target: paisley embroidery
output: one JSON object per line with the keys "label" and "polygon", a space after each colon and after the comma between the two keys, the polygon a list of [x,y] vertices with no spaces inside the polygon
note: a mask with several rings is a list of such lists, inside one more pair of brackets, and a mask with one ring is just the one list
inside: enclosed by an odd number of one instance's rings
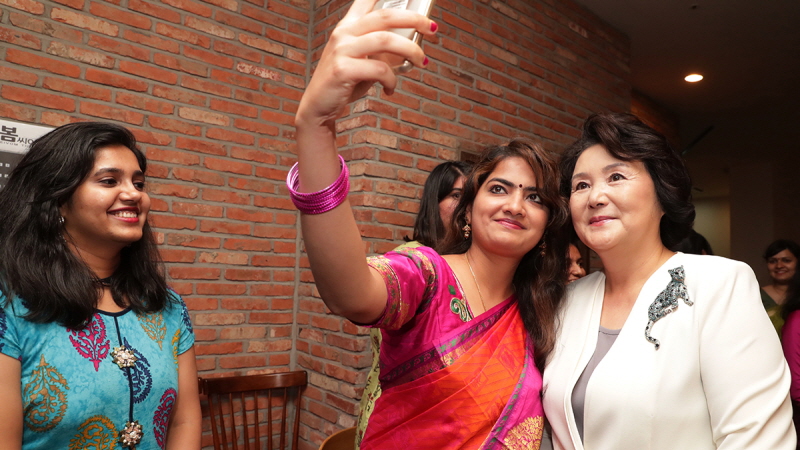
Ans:
{"label": "paisley embroidery", "polygon": [[118,448],[117,441],[117,431],[114,425],[110,419],[101,415],[95,415],[88,419],[79,426],[78,431],[74,438],[70,440],[69,450],[79,450],[92,449],[115,450]]}
{"label": "paisley embroidery", "polygon": [[71,334],[69,338],[72,344],[81,356],[92,361],[94,365],[94,371],[98,371],[100,362],[108,356],[110,348],[110,343],[106,336],[106,331],[104,322],[99,314],[95,314],[85,328],[81,330],[68,330]]}
{"label": "paisley embroidery", "polygon": [[153,422],[154,434],[157,442],[160,448],[163,450],[166,442],[167,426],[170,414],[177,397],[177,393],[174,389],[170,388],[165,391],[162,397],[158,409],[154,412]]}
{"label": "paisley embroidery", "polygon": [[528,417],[509,431],[504,440],[507,448],[511,450],[538,450],[541,445],[541,441],[543,430],[543,416]]}
{"label": "paisley embroidery", "polygon": [[152,387],[152,378],[149,361],[147,359],[143,354],[131,346],[125,337],[123,340],[125,347],[132,349],[133,352],[137,359],[131,371],[131,375],[133,386],[133,393],[134,403],[140,403],[146,399],[149,394]]}
{"label": "paisley embroidery", "polygon": [[655,345],[656,350],[660,348],[660,341],[651,336],[650,332],[655,322],[659,320],[677,309],[681,298],[687,305],[692,306],[693,302],[688,297],[687,287],[684,282],[685,276],[683,265],[668,271],[672,279],[664,290],[659,294],[654,302],[649,306],[648,313],[649,321],[645,330],[645,336],[647,340]]}
{"label": "paisley embroidery", "polygon": [[448,284],[449,291],[452,297],[450,301],[450,308],[452,312],[458,315],[463,322],[469,321],[472,317],[464,299],[457,297],[456,298],[457,292],[454,286]]}
{"label": "paisley embroidery", "polygon": [[7,323],[6,314],[4,310],[0,308],[0,350],[1,352],[4,346],[4,337],[7,330]]}
{"label": "paisley embroidery", "polygon": [[159,345],[159,349],[163,349],[162,345],[166,335],[166,327],[164,322],[163,315],[160,313],[155,313],[139,316],[139,320],[142,327],[149,337]]}
{"label": "paisley embroidery", "polygon": [[193,328],[191,320],[189,314],[188,309],[185,304],[181,304],[182,310],[181,318],[183,323],[183,324],[189,334],[193,332]]}
{"label": "paisley embroidery", "polygon": [[179,348],[180,334],[180,330],[176,330],[172,340],[172,349],[173,353],[174,361],[177,367],[178,362]]}
{"label": "paisley embroidery", "polygon": [[55,427],[63,418],[67,408],[67,397],[65,391],[69,390],[67,381],[56,368],[47,364],[43,355],[41,355],[39,364],[31,373],[30,381],[23,388],[22,396],[24,407],[24,422],[27,428],[36,432],[45,432]]}

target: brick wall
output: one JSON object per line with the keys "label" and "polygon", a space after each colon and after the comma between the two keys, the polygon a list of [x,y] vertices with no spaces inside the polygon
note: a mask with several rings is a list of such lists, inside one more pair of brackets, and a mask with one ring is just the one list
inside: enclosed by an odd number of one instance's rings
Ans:
{"label": "brick wall", "polygon": [[[350,5],[344,1],[207,0],[62,0],[58,1],[0,0],[0,118],[57,126],[75,120],[110,120],[132,128],[151,161],[148,173],[154,212],[152,216],[172,285],[185,298],[195,324],[199,369],[203,375],[267,372],[303,368],[310,371],[310,384],[303,402],[301,436],[304,449],[314,449],[331,431],[352,425],[370,356],[364,330],[329,314],[317,296],[302,248],[297,217],[282,182],[294,158],[292,121],[301,93],[330,30]],[[578,125],[590,112],[604,110],[628,111],[631,104],[627,38],[568,0],[440,0],[432,13],[441,31],[423,44],[431,64],[404,77],[394,96],[385,96],[378,87],[352,106],[352,114],[339,123],[339,144],[352,172],[351,202],[369,252],[386,252],[410,232],[426,173],[439,162],[518,135],[533,137],[555,152],[576,137]]]}

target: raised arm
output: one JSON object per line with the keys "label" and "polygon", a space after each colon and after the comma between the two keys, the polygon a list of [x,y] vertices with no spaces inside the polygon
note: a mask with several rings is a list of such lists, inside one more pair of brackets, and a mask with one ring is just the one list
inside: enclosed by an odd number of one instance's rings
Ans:
{"label": "raised arm", "polygon": [[[432,22],[424,16],[404,10],[386,10],[371,12],[376,0],[355,0],[354,4],[332,33],[313,76],[301,100],[295,120],[298,154],[299,186],[295,189],[301,193],[317,192],[328,187],[339,178],[342,170],[337,154],[335,139],[335,121],[347,104],[363,95],[374,82],[378,82],[391,94],[397,83],[397,78],[388,65],[380,61],[367,59],[368,55],[384,52],[396,53],[419,67],[424,65],[425,57],[420,47],[409,40],[386,30],[393,28],[414,28],[425,34],[432,34]],[[367,267],[365,249],[349,203],[346,198],[342,203],[329,211],[317,214],[301,213],[302,233],[317,287],[327,306],[335,313],[359,323],[369,323],[379,318],[385,308],[387,297],[386,288],[381,278]]]}

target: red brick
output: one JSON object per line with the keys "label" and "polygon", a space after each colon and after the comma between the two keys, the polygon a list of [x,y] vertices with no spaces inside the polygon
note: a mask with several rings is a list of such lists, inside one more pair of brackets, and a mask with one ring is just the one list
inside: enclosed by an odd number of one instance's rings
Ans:
{"label": "red brick", "polygon": [[53,90],[78,96],[84,98],[88,98],[105,101],[111,101],[111,90],[69,80],[46,77],[43,82],[42,87]]}
{"label": "red brick", "polygon": [[91,14],[128,25],[136,28],[145,29],[151,29],[151,21],[149,18],[136,14],[131,13],[123,9],[115,8],[101,3],[91,2],[90,9]]}
{"label": "red brick", "polygon": [[271,278],[269,270],[250,269],[227,269],[224,275],[225,279],[232,281],[270,281]]}
{"label": "red brick", "polygon": [[213,206],[201,203],[172,202],[172,212],[179,215],[187,215],[203,217],[215,217],[217,218],[222,217],[223,208],[219,206]]}
{"label": "red brick", "polygon": [[[167,37],[173,39],[184,42],[204,48],[210,48],[210,38],[197,33],[192,32],[161,23],[156,23],[156,33]],[[178,20],[180,20],[180,15],[178,15]]]}
{"label": "red brick", "polygon": [[169,216],[161,215],[155,215],[148,218],[148,220],[153,227],[157,228],[180,229],[187,229],[191,230],[196,229],[197,221],[193,219]]}
{"label": "red brick", "polygon": [[219,325],[237,325],[245,323],[245,316],[241,313],[197,313],[194,317],[193,323],[198,326]]}
{"label": "red brick", "polygon": [[201,232],[212,232],[226,234],[251,235],[251,226],[248,224],[242,224],[226,222],[219,222],[207,220],[202,220],[200,227]]}
{"label": "red brick", "polygon": [[41,2],[30,0],[2,0],[0,3],[1,4],[33,14],[37,15],[41,15],[45,12],[44,6]]}
{"label": "red brick", "polygon": [[[13,82],[30,86],[34,86],[38,81],[39,77],[32,73],[20,70],[7,66],[0,66],[0,80],[10,81]],[[46,78],[42,86],[46,88],[55,90],[59,90],[48,86],[48,80],[53,80],[50,78]]]}
{"label": "red brick", "polygon": [[[22,106],[11,104],[0,103],[0,116],[26,122],[35,122],[36,115],[36,111],[32,109],[22,107]],[[50,124],[43,115],[42,124]]]}
{"label": "red brick", "polygon": [[248,60],[254,62],[259,62],[261,58],[261,52],[233,44],[233,43],[218,40],[214,42],[213,47],[214,51],[220,53]]}
{"label": "red brick", "polygon": [[[156,18],[161,20],[165,20],[174,23],[181,23],[181,15],[171,9],[155,5],[151,3],[139,0],[129,0],[128,5],[130,9]],[[157,31],[160,24],[156,24]]]}
{"label": "red brick", "polygon": [[185,46],[182,52],[189,58],[205,62],[205,63],[212,64],[224,68],[229,69],[233,67],[234,60],[231,58],[221,56],[219,53],[187,47]]}
{"label": "red brick", "polygon": [[220,248],[221,238],[206,236],[201,236],[189,235],[170,233],[167,238],[167,245],[183,246],[197,248]]}
{"label": "red brick", "polygon": [[161,0],[166,4],[170,5],[174,7],[199,16],[209,18],[212,14],[212,9],[209,7],[201,3],[190,0]]}
{"label": "red brick", "polygon": [[119,67],[122,72],[129,73],[137,76],[162,82],[168,84],[176,84],[178,77],[178,75],[172,71],[165,70],[154,67],[152,65],[126,61],[121,61]]}
{"label": "red brick", "polygon": [[85,15],[59,8],[53,8],[50,13],[51,18],[56,21],[110,36],[117,36],[119,33],[119,26]]}
{"label": "red brick", "polygon": [[229,207],[226,210],[226,216],[228,219],[259,223],[271,223],[273,218],[272,213],[260,210],[253,210]]}
{"label": "red brick", "polygon": [[113,68],[116,60],[114,58],[102,53],[71,46],[67,46],[60,42],[51,42],[46,50],[48,54],[66,58],[104,68]]}
{"label": "red brick", "polygon": [[11,24],[16,27],[53,37],[57,39],[73,42],[81,42],[83,38],[82,31],[50,21],[45,21],[28,16],[12,12],[9,16]]}
{"label": "red brick", "polygon": [[191,263],[195,261],[196,252],[187,250],[165,249],[161,248],[160,253],[163,261],[170,263]]}
{"label": "red brick", "polygon": [[136,125],[143,125],[145,116],[141,113],[131,111],[100,104],[82,101],[80,104],[80,112],[87,115],[111,120],[124,122]]}
{"label": "red brick", "polygon": [[[210,128],[206,133],[206,137],[212,139],[233,142],[244,145],[253,145],[256,139],[250,135],[217,128]],[[233,122],[236,124],[242,119],[237,119]]]}
{"label": "red brick", "polygon": [[168,115],[172,114],[174,110],[174,106],[169,103],[156,100],[149,97],[123,92],[119,92],[116,96],[116,103],[138,109],[145,110],[156,113]]}
{"label": "red brick", "polygon": [[231,93],[231,88],[223,85],[192,77],[183,77],[180,85],[189,89],[195,90],[224,97],[230,97]]}
{"label": "red brick", "polygon": [[197,267],[195,266],[191,267],[173,266],[168,269],[169,276],[175,279],[191,279],[214,280],[219,279],[221,274],[221,269],[215,268]]}
{"label": "red brick", "polygon": [[[240,14],[233,14],[223,11],[218,11],[214,17],[217,22],[220,23],[238,28],[245,31],[258,35],[263,35],[263,25],[255,21],[246,19]],[[242,7],[243,12],[245,7]]]}
{"label": "red brick", "polygon": [[249,251],[259,251],[266,252],[271,250],[271,241],[255,239],[226,239],[223,245],[225,249]]}
{"label": "red brick", "polygon": [[166,86],[157,85],[153,87],[153,95],[157,97],[169,99],[177,102],[199,106],[205,105],[206,97],[201,95],[189,92],[184,89],[178,89]]}
{"label": "red brick", "polygon": [[249,117],[254,118],[258,116],[258,111],[255,107],[225,100],[217,99],[211,99],[210,108],[215,111],[246,116]]}
{"label": "red brick", "polygon": [[[147,191],[151,194],[193,199],[197,198],[198,192],[198,188],[195,186],[190,186],[153,182],[147,184]],[[147,156],[149,160],[159,160],[157,151],[170,152],[165,150],[149,148],[147,152]],[[165,159],[169,159],[169,156],[165,156]]]}
{"label": "red brick", "polygon": [[[204,295],[243,295],[246,291],[246,286],[241,283],[197,283],[197,293]],[[235,322],[239,324],[243,322]]]}
{"label": "red brick", "polygon": [[237,100],[270,108],[278,108],[280,105],[280,99],[276,97],[263,95],[257,93],[240,90],[236,90],[234,98]]}
{"label": "red brick", "polygon": [[147,91],[149,85],[145,82],[124,76],[118,75],[114,73],[102,71],[96,69],[88,68],[86,70],[85,77],[87,81],[95,82],[100,84],[107,85],[129,90],[141,92]]}
{"label": "red brick", "polygon": [[204,171],[184,168],[175,168],[172,172],[174,177],[180,180],[220,186],[224,185],[224,180],[222,176],[213,172]]}
{"label": "red brick", "polygon": [[186,137],[178,137],[176,143],[177,148],[194,151],[207,154],[220,155],[226,155],[227,151],[223,145],[203,140],[194,139]]}
{"label": "red brick", "polygon": [[250,323],[285,324],[290,324],[294,321],[291,313],[257,312],[254,312],[250,314]]}
{"label": "red brick", "polygon": [[267,12],[265,8],[255,8],[242,4],[241,11],[243,15],[254,19],[262,23],[276,27],[281,29],[286,27],[286,20],[282,14],[275,14]]}
{"label": "red brick", "polygon": [[25,47],[37,50],[41,48],[41,40],[35,36],[28,33],[21,32],[20,30],[0,27],[0,41],[8,42],[8,43]]}
{"label": "red brick", "polygon": [[75,101],[65,97],[40,92],[7,85],[0,87],[0,97],[9,100],[30,105],[34,105],[52,109],[56,109],[74,113],[76,109]]}
{"label": "red brick", "polygon": [[263,356],[238,356],[234,357],[219,357],[219,366],[224,369],[238,369],[250,367],[262,367],[267,365],[267,359]]}
{"label": "red brick", "polygon": [[169,55],[159,53],[154,56],[153,60],[157,65],[171,69],[200,76],[206,76],[208,70],[206,65]]}
{"label": "red brick", "polygon": [[176,42],[154,36],[142,34],[131,30],[124,30],[123,36],[125,40],[138,43],[146,46],[155,48],[173,53],[178,53],[180,46],[180,44]]}
{"label": "red brick", "polygon": [[237,193],[233,192],[213,189],[208,188],[204,188],[202,198],[204,201],[215,202],[219,202],[231,204],[240,204],[245,205],[250,203],[250,195]]}
{"label": "red brick", "polygon": [[222,342],[224,343],[202,344],[195,345],[195,351],[198,356],[207,355],[215,355],[226,354],[241,353],[243,350],[243,343],[239,342]]}
{"label": "red brick", "polygon": [[18,50],[9,47],[6,51],[6,61],[12,63],[24,66],[47,71],[53,73],[70,77],[75,78],[79,77],[80,73],[80,68],[73,64],[66,63],[63,61],[40,56],[36,54]]}
{"label": "red brick", "polygon": [[224,70],[212,69],[211,72],[211,78],[222,83],[231,84],[251,90],[256,90],[261,82],[255,77],[244,76]]}
{"label": "red brick", "polygon": [[201,133],[201,127],[178,120],[154,116],[149,116],[148,121],[151,126],[157,129],[176,132],[182,134],[186,134],[195,136],[199,136]]}
{"label": "red brick", "polygon": [[268,2],[267,9],[281,16],[287,17],[298,21],[302,23],[309,23],[309,14],[303,10],[301,10],[291,7],[286,4],[278,2]]}

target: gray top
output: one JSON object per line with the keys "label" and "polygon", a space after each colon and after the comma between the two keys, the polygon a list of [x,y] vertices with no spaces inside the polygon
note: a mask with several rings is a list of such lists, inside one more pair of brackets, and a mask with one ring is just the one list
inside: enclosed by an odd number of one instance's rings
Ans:
{"label": "gray top", "polygon": [[584,435],[584,408],[586,389],[589,380],[594,370],[607,353],[615,341],[621,330],[612,330],[599,326],[598,339],[595,351],[574,387],[571,400],[576,423],[579,433],[581,441],[583,441]]}

